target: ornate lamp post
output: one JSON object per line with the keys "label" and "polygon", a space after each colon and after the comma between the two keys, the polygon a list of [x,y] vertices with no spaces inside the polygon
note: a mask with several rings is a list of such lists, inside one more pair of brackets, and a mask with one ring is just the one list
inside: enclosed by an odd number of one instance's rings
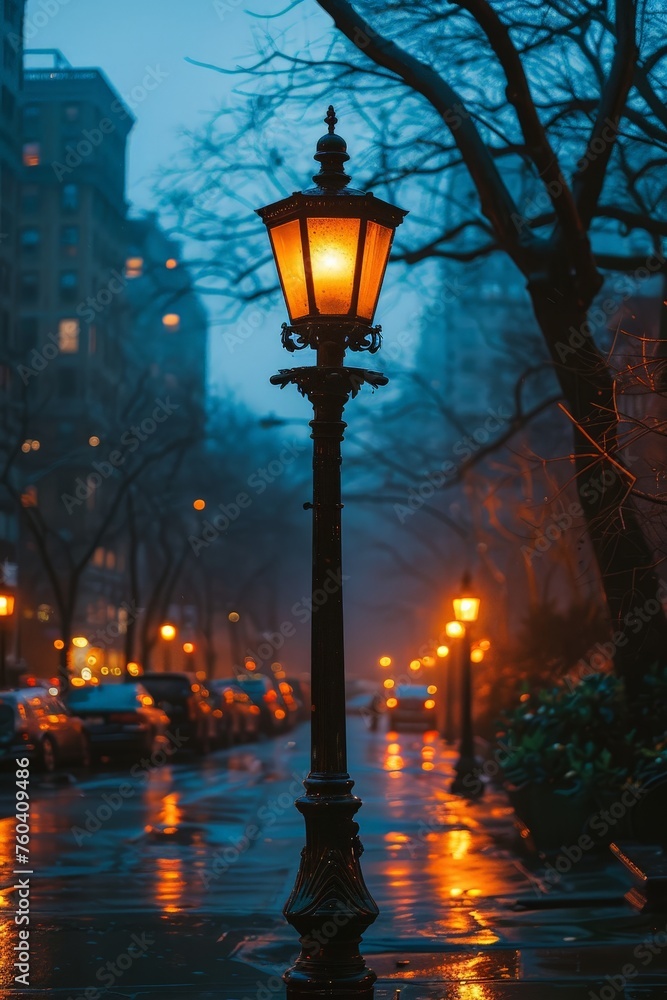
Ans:
{"label": "ornate lamp post", "polygon": [[463,577],[461,595],[453,600],[455,618],[462,626],[462,673],[461,696],[461,736],[459,757],[456,767],[456,775],[452,784],[452,793],[475,798],[482,793],[483,788],[480,782],[467,780],[470,775],[474,774],[476,767],[472,723],[472,695],[470,627],[478,618],[480,599],[470,593],[470,577],[467,572]]}
{"label": "ornate lamp post", "polygon": [[407,213],[369,194],[348,188],[346,143],[334,130],[337,120],[331,106],[325,120],[329,132],[318,141],[315,158],[320,164],[314,187],[257,211],[267,227],[291,324],[283,324],[282,345],[291,352],[310,347],[317,352],[317,365],[280,371],[270,382],[282,387],[293,382],[313,405],[313,502],[305,506],[313,510],[313,599],[318,608],[311,621],[312,718],[311,737],[311,770],[304,783],[305,795],[296,802],[306,825],[306,841],[296,882],[283,913],[301,935],[301,952],[293,968],[285,973],[288,1000],[307,997],[371,1000],[376,976],[366,965],[359,949],[362,934],[379,912],[363,880],[359,860],[362,850],[354,817],[362,802],[352,794],[353,783],[347,770],[341,552],[341,443],[346,425],[342,419],[345,404],[367,383],[374,388],[388,383],[385,375],[365,369],[344,367],[345,350],[377,352],[381,344],[380,327],[371,326],[394,233]]}

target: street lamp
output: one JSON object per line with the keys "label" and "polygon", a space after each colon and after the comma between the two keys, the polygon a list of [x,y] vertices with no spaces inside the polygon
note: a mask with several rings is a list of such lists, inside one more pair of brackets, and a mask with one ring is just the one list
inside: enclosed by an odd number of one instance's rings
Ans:
{"label": "street lamp", "polygon": [[461,697],[461,738],[459,756],[456,766],[456,775],[452,784],[452,793],[472,798],[482,794],[483,786],[480,781],[469,780],[475,774],[476,766],[472,725],[472,683],[470,627],[478,618],[480,599],[470,593],[470,576],[466,572],[463,577],[461,595],[453,600],[453,604],[456,621],[462,624],[462,674]]}
{"label": "street lamp", "polygon": [[359,860],[362,850],[354,817],[361,805],[347,769],[341,552],[341,443],[346,425],[342,418],[345,405],[367,382],[373,389],[388,383],[385,375],[365,369],[344,367],[345,350],[377,352],[381,343],[381,330],[372,323],[395,229],[407,213],[369,194],[348,188],[346,142],[333,131],[338,120],[331,105],[325,120],[329,131],[317,142],[315,187],[259,210],[268,231],[291,325],[282,324],[282,344],[290,353],[310,347],[317,352],[317,365],[280,371],[270,382],[283,387],[291,382],[313,405],[313,502],[305,506],[313,511],[313,600],[319,612],[311,618],[312,721],[311,734],[311,770],[304,783],[305,793],[296,803],[305,820],[306,841],[296,882],[283,913],[301,935],[301,952],[294,966],[286,972],[287,1000],[308,997],[372,1000],[375,977],[358,950],[362,934],[379,912],[363,880]]}
{"label": "street lamp", "polygon": [[170,644],[176,637],[177,631],[176,627],[170,623],[165,623],[160,626],[160,635],[166,644],[164,648],[164,666],[165,672],[170,672],[171,668],[170,648]]}
{"label": "street lamp", "polygon": [[4,689],[6,686],[6,633],[7,631],[6,620],[12,616],[14,612],[15,598],[11,593],[4,592],[0,594],[0,688]]}
{"label": "street lamp", "polygon": [[452,662],[449,658],[450,650],[446,644],[442,644],[437,647],[437,656],[441,664],[439,683],[441,693],[440,704],[444,709],[439,711],[441,737],[449,742],[452,740],[453,728],[454,675]]}

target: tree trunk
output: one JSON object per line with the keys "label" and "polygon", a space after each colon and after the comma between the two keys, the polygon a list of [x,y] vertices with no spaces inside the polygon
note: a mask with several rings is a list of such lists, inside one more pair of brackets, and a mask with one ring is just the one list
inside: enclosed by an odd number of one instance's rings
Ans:
{"label": "tree trunk", "polygon": [[588,332],[585,309],[577,307],[575,290],[562,283],[529,284],[535,312],[550,351],[568,412],[573,419],[574,455],[578,496],[596,558],[612,624],[612,654],[618,674],[625,679],[627,694],[631,698],[636,694],[646,669],[661,657],[667,647],[667,623],[658,595],[660,583],[655,568],[655,557],[641,528],[641,515],[628,491],[631,481],[618,450],[617,421],[612,374]]}

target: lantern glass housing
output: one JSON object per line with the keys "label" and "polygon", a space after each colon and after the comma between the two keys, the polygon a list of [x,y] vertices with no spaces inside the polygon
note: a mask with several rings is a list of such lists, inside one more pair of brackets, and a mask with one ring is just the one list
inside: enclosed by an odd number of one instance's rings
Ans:
{"label": "lantern glass housing", "polygon": [[395,230],[406,215],[404,211],[367,193],[346,188],[350,179],[342,167],[348,158],[345,141],[332,130],[336,119],[331,107],[326,119],[330,132],[318,141],[316,158],[322,165],[321,172],[313,178],[318,186],[303,192],[296,192],[288,198],[257,211],[268,229],[272,249],[291,323],[295,327],[336,320],[369,326],[373,320]]}
{"label": "lantern glass housing", "polygon": [[13,594],[4,594],[0,594],[0,617],[4,617],[11,616],[14,611],[15,598]]}
{"label": "lantern glass housing", "polygon": [[475,622],[478,617],[480,602],[480,598],[469,596],[463,596],[453,600],[453,604],[455,617],[458,622]]}

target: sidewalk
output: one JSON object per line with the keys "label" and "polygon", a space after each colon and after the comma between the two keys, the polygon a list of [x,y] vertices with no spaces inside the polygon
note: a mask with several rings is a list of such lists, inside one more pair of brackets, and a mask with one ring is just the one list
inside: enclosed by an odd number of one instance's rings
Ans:
{"label": "sidewalk", "polygon": [[[419,734],[368,733],[359,719],[350,719],[351,767],[364,804],[360,814],[364,876],[380,908],[380,917],[364,936],[363,953],[378,976],[376,1000],[428,1000],[659,1000],[667,995],[667,916],[637,915],[622,899],[630,883],[621,866],[607,853],[583,858],[552,885],[544,877],[544,865],[524,851],[503,792],[491,788],[473,804],[449,794],[455,751]],[[0,1000],[17,997],[63,1000],[280,1000],[284,995],[280,977],[299,951],[295,934],[280,915],[291,888],[303,838],[303,821],[291,802],[308,760],[308,734],[304,728],[292,736],[285,752],[273,754],[260,784],[243,783],[227,803],[225,825],[203,826],[220,794],[186,790],[169,807],[164,835],[149,832],[123,842],[114,831],[101,832],[100,862],[88,872],[81,865],[87,856],[70,848],[59,856],[55,870],[35,886],[38,917],[30,933],[34,959],[32,989],[0,991]],[[203,890],[199,866],[210,864],[215,850],[238,839],[267,802],[287,803],[223,876]],[[122,954],[133,935],[150,937],[150,952],[112,982],[99,980],[103,959]],[[0,953],[7,976],[13,927],[0,926]],[[162,797],[159,774],[155,793]]]}

